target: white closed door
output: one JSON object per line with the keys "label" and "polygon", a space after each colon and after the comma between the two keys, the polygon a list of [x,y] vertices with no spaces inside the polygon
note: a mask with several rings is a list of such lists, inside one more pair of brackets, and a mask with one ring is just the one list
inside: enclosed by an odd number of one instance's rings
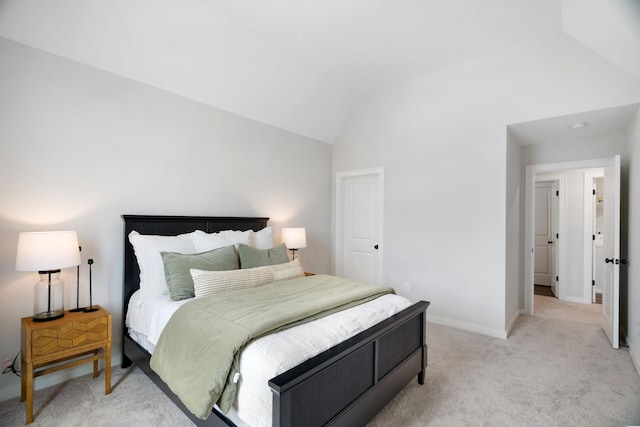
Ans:
{"label": "white closed door", "polygon": [[603,249],[605,259],[604,270],[604,277],[602,301],[603,310],[602,321],[602,327],[609,340],[614,348],[619,348],[619,271],[621,263],[620,256],[620,156],[618,155],[608,161],[604,169],[603,192],[604,205],[603,210]]}
{"label": "white closed door", "polygon": [[548,182],[537,182],[535,192],[535,226],[534,249],[534,283],[538,285],[550,286],[557,297],[555,274],[555,240],[554,222],[555,224],[554,213],[557,217],[557,204],[555,192],[557,189],[557,182],[546,181]]}
{"label": "white closed door", "polygon": [[382,228],[382,177],[380,173],[365,173],[361,174],[338,176],[339,193],[337,220],[338,236],[336,266],[337,274],[346,278],[372,284],[380,284],[382,280],[381,256],[382,252],[381,242]]}

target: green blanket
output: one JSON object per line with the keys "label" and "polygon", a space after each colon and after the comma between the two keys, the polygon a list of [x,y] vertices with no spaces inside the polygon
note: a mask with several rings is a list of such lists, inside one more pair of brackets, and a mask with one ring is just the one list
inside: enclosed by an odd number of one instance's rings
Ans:
{"label": "green blanket", "polygon": [[173,315],[161,334],[151,359],[151,367],[181,400],[190,411],[199,418],[206,419],[216,403],[223,412],[227,413],[233,403],[236,393],[234,378],[238,369],[239,354],[243,347],[254,338],[366,302],[384,294],[393,293],[393,288],[378,287],[327,275],[316,275],[297,279],[288,280],[256,288],[224,292],[196,299],[180,307]]}

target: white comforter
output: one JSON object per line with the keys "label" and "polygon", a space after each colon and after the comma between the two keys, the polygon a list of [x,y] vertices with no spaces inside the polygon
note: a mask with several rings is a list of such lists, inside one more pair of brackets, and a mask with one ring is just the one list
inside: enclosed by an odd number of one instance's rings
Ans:
{"label": "white comforter", "polygon": [[[397,295],[385,295],[372,301],[325,317],[317,320],[262,337],[250,343],[243,351],[240,358],[240,374],[236,404],[237,416],[245,423],[252,426],[270,426],[272,415],[272,394],[268,384],[268,380],[395,314],[411,305],[410,301]],[[163,328],[177,308],[190,300],[172,301],[168,295],[144,296],[138,291],[131,299],[127,316],[127,325],[131,336],[152,353]]]}

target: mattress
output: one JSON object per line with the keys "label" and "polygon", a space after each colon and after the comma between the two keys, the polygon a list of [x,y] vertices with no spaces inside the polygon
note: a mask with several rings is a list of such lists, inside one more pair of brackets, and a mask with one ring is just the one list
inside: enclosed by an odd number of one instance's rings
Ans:
{"label": "mattress", "polygon": [[[272,394],[268,384],[268,380],[307,360],[410,306],[410,301],[403,297],[389,294],[352,308],[303,324],[265,336],[253,341],[246,346],[240,357],[240,375],[234,414],[230,417],[236,421],[236,417],[244,423],[253,426],[270,426],[272,415]],[[172,301],[168,295],[145,296],[139,291],[132,296],[129,306],[126,321],[130,336],[152,354],[163,329],[174,311],[191,300]]]}

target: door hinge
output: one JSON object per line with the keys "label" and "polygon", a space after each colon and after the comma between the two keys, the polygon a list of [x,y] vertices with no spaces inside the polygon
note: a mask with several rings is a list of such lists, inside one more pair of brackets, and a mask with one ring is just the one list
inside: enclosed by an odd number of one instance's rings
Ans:
{"label": "door hinge", "polygon": [[592,235],[592,240],[595,241],[595,235]]}
{"label": "door hinge", "polygon": [[557,275],[555,278],[556,282],[560,281],[559,280],[559,278]]}
{"label": "door hinge", "polygon": [[556,196],[559,196],[559,190],[556,191]]}
{"label": "door hinge", "polygon": [[559,237],[559,233],[556,233],[556,239],[560,238]]}
{"label": "door hinge", "polygon": [[593,188],[592,193],[595,197],[596,193],[596,190],[594,189]]}
{"label": "door hinge", "polygon": [[594,288],[596,284],[595,280],[592,280],[592,285]]}

